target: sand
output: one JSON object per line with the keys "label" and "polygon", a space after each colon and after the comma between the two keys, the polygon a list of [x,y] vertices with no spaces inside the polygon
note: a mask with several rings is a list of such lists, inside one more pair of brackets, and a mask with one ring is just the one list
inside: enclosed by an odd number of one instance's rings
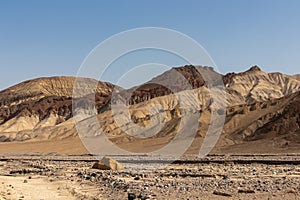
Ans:
{"label": "sand", "polygon": [[4,176],[0,176],[0,195],[1,195],[0,199],[7,200],[13,200],[17,199],[22,200],[42,200],[40,199],[47,200],[73,200],[77,199],[68,191],[68,185],[63,182],[58,182],[52,183],[48,181],[45,177],[33,176],[33,178],[29,179],[26,177]]}

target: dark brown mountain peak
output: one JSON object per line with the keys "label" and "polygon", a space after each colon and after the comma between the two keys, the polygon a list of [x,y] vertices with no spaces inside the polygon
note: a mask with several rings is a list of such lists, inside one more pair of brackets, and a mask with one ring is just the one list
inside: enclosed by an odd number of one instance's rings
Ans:
{"label": "dark brown mountain peak", "polygon": [[[139,103],[143,101],[149,100],[156,97],[168,95],[174,92],[179,92],[185,90],[194,89],[202,87],[206,85],[206,83],[203,77],[204,75],[208,80],[212,76],[211,73],[213,72],[215,73],[212,67],[206,67],[190,65],[186,65],[179,67],[174,67],[160,75],[154,78],[150,81],[146,83],[141,86],[130,89],[125,92],[128,94],[132,94],[131,97],[130,104],[134,104]],[[124,96],[126,96],[124,91]]]}
{"label": "dark brown mountain peak", "polygon": [[258,71],[262,71],[259,66],[255,65],[253,66],[248,70],[245,72]]}
{"label": "dark brown mountain peak", "polygon": [[212,71],[214,71],[213,67],[207,66],[190,65],[189,65],[183,65],[185,66],[175,67],[171,68],[174,69],[179,72],[183,72],[192,73],[196,74],[199,73],[199,69],[207,70]]}

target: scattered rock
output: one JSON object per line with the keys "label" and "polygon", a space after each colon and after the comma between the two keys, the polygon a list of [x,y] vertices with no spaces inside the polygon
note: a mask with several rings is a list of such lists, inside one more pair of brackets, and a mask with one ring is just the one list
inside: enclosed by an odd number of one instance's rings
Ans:
{"label": "scattered rock", "polygon": [[132,193],[128,193],[128,200],[132,200],[136,199],[136,195]]}
{"label": "scattered rock", "polygon": [[297,191],[293,189],[288,190],[286,193],[290,193],[294,194],[298,192]]}
{"label": "scattered rock", "polygon": [[214,191],[213,194],[216,195],[223,196],[230,197],[233,196],[229,193],[218,191]]}
{"label": "scattered rock", "polygon": [[250,189],[240,189],[239,188],[238,193],[255,193],[255,191]]}

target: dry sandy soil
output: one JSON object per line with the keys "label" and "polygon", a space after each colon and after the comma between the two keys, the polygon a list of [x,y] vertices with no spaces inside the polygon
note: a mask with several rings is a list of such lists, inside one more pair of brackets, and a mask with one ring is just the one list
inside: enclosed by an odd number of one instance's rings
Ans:
{"label": "dry sandy soil", "polygon": [[[300,199],[300,166],[299,155],[273,156],[269,155],[243,156],[210,156],[203,160],[188,156],[164,168],[154,169],[157,165],[163,163],[163,159],[158,159],[138,157],[117,157],[127,167],[122,171],[101,171],[90,168],[95,160],[93,156],[48,154],[34,154],[12,155],[1,155],[0,170],[0,195],[2,199],[41,199],[45,200],[62,199],[128,199],[128,194],[134,194],[137,199],[281,199]],[[145,169],[150,166],[154,170]]]}
{"label": "dry sandy soil", "polygon": [[1,199],[52,199],[63,200],[68,199],[72,200],[77,199],[66,190],[62,189],[64,190],[59,189],[65,186],[63,182],[51,183],[44,177],[33,176],[29,181],[27,177],[19,177],[1,176],[0,178],[1,186],[0,184],[1,192]]}

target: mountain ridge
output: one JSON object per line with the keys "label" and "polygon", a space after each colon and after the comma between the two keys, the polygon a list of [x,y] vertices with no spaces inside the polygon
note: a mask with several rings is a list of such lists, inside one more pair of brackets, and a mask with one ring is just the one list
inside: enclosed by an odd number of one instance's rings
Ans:
{"label": "mountain ridge", "polygon": [[[218,106],[218,101],[225,101],[221,98],[211,101],[206,79],[210,81],[218,77],[223,81],[225,86],[227,107],[226,112],[226,121],[220,141],[219,148],[226,148],[231,145],[246,144],[253,142],[267,140],[272,141],[276,139],[278,143],[292,149],[298,144],[287,138],[298,138],[299,128],[299,112],[292,114],[293,110],[297,111],[298,107],[294,107],[289,101],[299,104],[300,81],[294,77],[278,73],[265,73],[257,65],[244,72],[222,75],[214,71],[212,67],[188,66],[173,68],[142,85],[126,90],[112,84],[84,78],[80,78],[86,85],[82,86],[84,94],[88,90],[93,91],[89,85],[98,85],[95,97],[96,111],[90,110],[98,115],[99,122],[106,135],[116,143],[127,148],[134,148],[133,143],[149,143],[149,149],[153,141],[168,141],[175,133],[182,116],[182,107],[174,97],[175,93],[181,93],[188,98],[192,94],[196,94],[197,102],[186,102],[187,106],[195,104],[194,109],[185,111],[202,113],[199,120],[200,124],[197,136],[201,141],[206,133],[210,119],[212,106]],[[48,78],[41,78],[23,82],[0,92],[0,142],[62,140],[72,137],[78,137],[73,118],[72,108],[73,98],[72,100],[73,85],[76,77],[52,77]],[[149,112],[150,108],[158,104],[162,105],[166,116],[165,120],[166,124],[158,135],[148,141],[139,140],[126,136],[123,130],[134,130],[135,124],[147,127],[151,120],[161,115],[162,110],[153,110]],[[130,100],[128,105],[130,110],[131,119],[121,130],[115,122],[111,112],[111,96],[115,87],[118,95],[125,93]],[[78,98],[74,101],[85,108],[94,99],[91,92],[92,97]],[[212,74],[212,77],[202,77],[201,70],[208,74]],[[284,135],[281,131],[287,128],[292,130]],[[212,88],[218,92],[222,87]],[[165,83],[169,88],[160,85]],[[283,148],[280,144],[278,148]],[[211,84],[220,84],[216,82]],[[294,94],[295,98],[291,98]]]}

